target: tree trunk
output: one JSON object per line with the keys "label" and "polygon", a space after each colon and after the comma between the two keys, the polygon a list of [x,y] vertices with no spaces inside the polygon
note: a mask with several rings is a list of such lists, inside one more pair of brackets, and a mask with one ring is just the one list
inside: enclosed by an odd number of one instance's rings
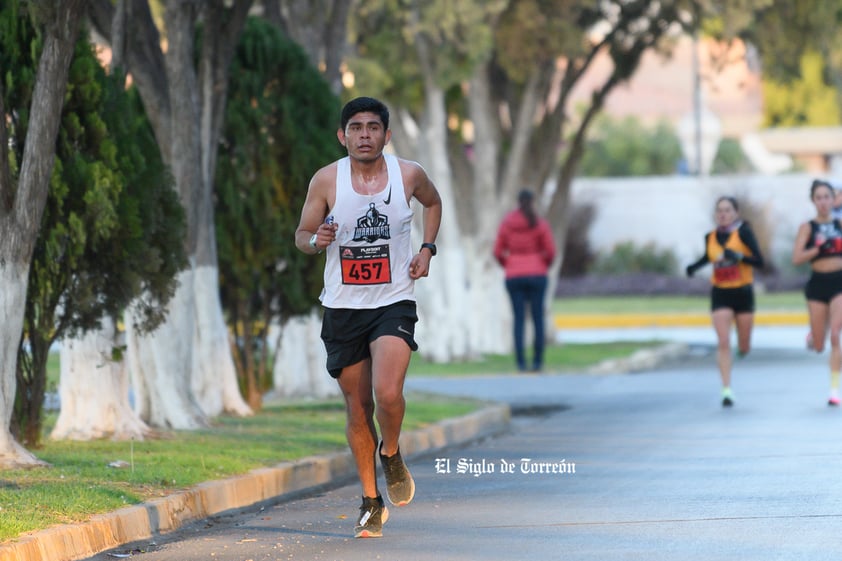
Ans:
{"label": "tree trunk", "polygon": [[[169,2],[166,11],[168,49],[165,56],[165,80],[152,71],[158,58],[145,52],[150,46],[131,42],[126,58],[133,75],[133,65],[145,70],[137,76],[138,85],[162,148],[162,154],[171,167],[187,217],[188,229],[187,252],[191,259],[191,270],[182,274],[177,296],[171,301],[167,320],[154,334],[144,335],[132,330],[128,340],[131,373],[138,395],[138,412],[152,426],[195,428],[206,424],[206,416],[214,416],[224,411],[236,415],[247,415],[252,413],[240,395],[219,296],[212,205],[213,174],[220,123],[224,112],[229,63],[252,0],[237,0],[230,11],[225,11],[220,0],[208,3]],[[200,8],[204,10],[204,45],[197,74],[195,63],[194,36]],[[148,9],[134,23],[147,29],[140,35],[153,37]],[[96,2],[93,17],[107,21],[108,5]],[[158,392],[161,384],[170,392]]]}
{"label": "tree trunk", "polygon": [[278,27],[304,50],[313,65],[321,70],[331,90],[338,96],[342,91],[341,68],[346,50],[348,17],[358,0],[270,0],[262,2],[266,19]]}
{"label": "tree trunk", "polygon": [[217,150],[225,112],[230,64],[234,54],[237,41],[243,29],[251,0],[239,0],[230,14],[219,0],[205,4],[203,21],[205,37],[213,37],[214,41],[203,41],[197,86],[200,97],[199,131],[201,172],[200,192],[195,201],[198,206],[195,226],[197,230],[194,273],[196,332],[191,386],[197,401],[205,414],[212,417],[225,412],[239,417],[253,414],[240,392],[226,324],[219,294],[219,277],[213,204]]}
{"label": "tree trunk", "polygon": [[77,440],[84,441],[105,438],[122,441],[127,440],[143,440],[150,430],[131,407],[129,396],[129,379],[124,358],[114,359],[114,348],[119,345],[117,332],[112,320],[103,320],[101,329],[87,333],[78,338],[67,338],[62,343],[60,354],[61,371],[59,389],[61,408],[56,424],[50,435],[52,440]]}
{"label": "tree trunk", "polygon": [[135,409],[141,418],[150,426],[177,429],[196,429],[207,425],[207,419],[196,402],[190,390],[195,321],[193,290],[193,271],[189,269],[179,275],[180,285],[172,299],[167,320],[151,334],[140,334],[135,327],[130,309],[126,315],[126,336],[128,365],[135,396]]}
{"label": "tree trunk", "polygon": [[195,267],[194,280],[196,308],[196,329],[192,386],[193,392],[200,407],[205,414],[212,417],[224,412],[240,416],[249,416],[254,412],[244,400],[239,388],[236,370],[231,352],[229,333],[224,319],[219,295],[218,270],[215,266]]}
{"label": "tree trunk", "polygon": [[[472,303],[469,291],[469,281],[464,249],[460,247],[461,233],[453,202],[455,198],[447,149],[447,135],[444,93],[431,79],[425,81],[425,110],[418,146],[419,160],[423,163],[441,196],[443,207],[442,221],[438,239],[440,249],[433,260],[429,277],[415,283],[418,306],[419,322],[416,332],[425,345],[418,350],[425,356],[436,362],[464,360],[476,352],[473,340],[476,316],[470,307]],[[414,225],[416,233],[413,239],[420,240],[421,207],[417,205]]]}
{"label": "tree trunk", "polygon": [[[0,292],[0,317],[5,318],[0,327],[0,389],[0,418],[3,424],[0,430],[0,469],[11,469],[44,464],[15,441],[10,431],[10,424],[13,411],[16,388],[16,369],[18,345],[22,332],[28,273],[29,267],[2,259],[0,263],[0,284],[3,288]],[[6,241],[0,237],[0,255],[7,255]]]}
{"label": "tree trunk", "polygon": [[272,395],[279,398],[304,397],[326,398],[340,395],[338,384],[331,378],[326,369],[326,351],[320,337],[321,316],[315,308],[310,315],[294,317],[287,321],[281,330],[276,349],[273,372],[274,388]]}
{"label": "tree trunk", "polygon": [[[44,47],[40,57],[32,100],[29,127],[18,184],[14,186],[5,154],[1,162],[3,167],[0,171],[0,292],[0,419],[0,470],[44,464],[14,440],[9,429],[16,389],[16,373],[17,351],[22,331],[30,262],[48,192],[50,178],[54,163],[55,145],[66,88],[66,76],[73,53],[84,2],[80,0],[68,0],[46,11]],[[4,104],[0,101],[0,130],[1,150],[7,150],[6,111]],[[0,99],[4,93],[0,86]]]}

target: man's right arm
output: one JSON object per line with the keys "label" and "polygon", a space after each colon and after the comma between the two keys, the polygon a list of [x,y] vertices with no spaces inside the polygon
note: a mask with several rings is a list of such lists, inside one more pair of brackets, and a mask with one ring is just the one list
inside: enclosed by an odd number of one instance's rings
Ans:
{"label": "man's right arm", "polygon": [[[301,214],[300,221],[295,233],[295,246],[304,253],[314,255],[325,249],[334,240],[334,226],[323,224],[329,208],[327,193],[331,185],[324,168],[316,173],[311,180]],[[315,233],[315,246],[310,243]]]}

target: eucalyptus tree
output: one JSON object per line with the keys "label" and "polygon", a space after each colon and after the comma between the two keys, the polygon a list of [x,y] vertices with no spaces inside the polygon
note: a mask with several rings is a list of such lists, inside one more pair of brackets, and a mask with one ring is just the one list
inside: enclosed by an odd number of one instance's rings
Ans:
{"label": "eucalyptus tree", "polygon": [[[85,279],[85,283],[69,282],[62,298],[58,324],[65,329],[53,331],[54,338],[63,335],[61,349],[60,414],[50,435],[52,439],[84,440],[107,437],[115,440],[142,439],[150,430],[132,408],[129,396],[129,378],[124,359],[124,345],[117,330],[118,320],[128,305],[134,306],[133,328],[142,332],[154,330],[165,318],[165,309],[176,288],[177,274],[187,266],[183,242],[186,227],[184,213],[135,89],[126,90],[119,73],[106,76],[100,64],[92,67],[96,77],[87,83],[102,85],[102,98],[97,106],[109,139],[99,147],[100,164],[112,167],[112,189],[116,191],[111,199],[97,198],[98,205],[82,204],[78,201],[94,199],[91,194],[98,182],[92,179],[68,192],[64,203],[50,222],[52,226],[78,221],[98,231],[83,237],[85,246],[79,249],[71,279]],[[49,275],[51,290],[62,286],[68,275]],[[60,261],[45,251],[44,257],[50,265],[44,269],[52,273]],[[99,213],[107,213],[112,219],[106,232]]]}
{"label": "eucalyptus tree", "polygon": [[742,0],[738,2],[726,2],[720,0],[717,4],[716,16],[705,23],[705,31],[712,36],[726,40],[738,37],[750,44],[758,55],[764,81],[771,86],[770,94],[775,97],[772,101],[779,109],[782,103],[795,115],[787,119],[779,110],[777,114],[767,112],[767,121],[772,125],[791,126],[800,122],[807,124],[838,124],[842,107],[842,50],[838,46],[838,30],[842,20],[842,0]]}
{"label": "eucalyptus tree", "polygon": [[170,304],[165,322],[148,336],[131,329],[134,321],[127,321],[128,357],[138,411],[144,420],[154,426],[188,429],[206,425],[209,417],[225,412],[244,416],[252,413],[240,394],[219,295],[218,264],[212,198],[218,146],[226,102],[230,63],[252,0],[169,0],[164,3],[163,30],[158,30],[147,0],[88,0],[89,17],[100,35],[118,50],[115,54],[136,84],[166,164],[170,167],[186,217],[187,230],[184,242],[190,266],[178,276],[179,286]]}
{"label": "eucalyptus tree", "polygon": [[[16,392],[17,353],[22,333],[30,265],[48,194],[55,160],[55,148],[66,87],[66,77],[73,54],[84,4],[83,0],[69,0],[59,3],[43,0],[29,2],[34,24],[39,32],[37,40],[28,44],[22,43],[14,48],[31,50],[38,60],[32,83],[31,104],[19,106],[6,94],[11,85],[6,63],[7,50],[0,52],[4,72],[0,82],[0,287],[0,317],[4,318],[0,326],[0,469],[42,464],[12,436],[10,426]],[[21,13],[18,2],[4,2],[0,32],[7,41],[19,36],[20,19],[30,17],[25,13]],[[9,148],[10,137],[18,123],[23,112],[27,115],[26,145],[14,156]]]}
{"label": "eucalyptus tree", "polygon": [[[419,286],[419,314],[429,317],[420,323],[419,337],[424,338],[428,352],[435,360],[451,360],[485,352],[499,352],[509,347],[508,307],[488,304],[505,302],[501,273],[491,257],[491,247],[498,222],[521,188],[528,187],[539,193],[560,248],[564,246],[570,185],[583,151],[588,130],[609,94],[633,74],[645,52],[669,52],[675,34],[697,27],[706,5],[690,0],[661,1],[625,0],[590,2],[571,0],[517,0],[448,2],[444,0],[400,2],[396,0],[363,0],[352,21],[352,40],[357,56],[348,63],[356,76],[356,88],[389,99],[398,114],[393,139],[401,152],[418,158],[430,171],[451,214],[445,215],[439,264],[433,268],[432,282]],[[597,79],[588,101],[581,107],[572,107],[571,93],[599,57],[607,58],[609,69]]]}
{"label": "eucalyptus tree", "polygon": [[[24,329],[18,356],[18,389],[13,423],[24,443],[35,447],[40,437],[47,358],[53,343],[60,338],[98,328],[102,318],[117,318],[135,297],[143,294],[142,312],[137,318],[141,330],[148,331],[163,320],[163,307],[174,291],[176,274],[187,264],[180,241],[184,231],[182,212],[143,114],[124,91],[122,79],[105,74],[85,33],[79,37],[69,72],[66,97],[56,147],[56,162],[30,269]],[[15,79],[9,92],[13,98],[27,106],[31,87],[26,69],[34,66],[25,50],[9,69]],[[27,121],[23,115],[12,135],[12,147],[24,147]],[[104,404],[116,398],[99,389],[91,395]],[[93,379],[82,372],[77,380],[83,387]],[[33,29],[24,44],[31,43],[36,36]],[[81,405],[88,411],[96,411],[97,405]],[[128,393],[123,394],[121,402],[128,403]]]}

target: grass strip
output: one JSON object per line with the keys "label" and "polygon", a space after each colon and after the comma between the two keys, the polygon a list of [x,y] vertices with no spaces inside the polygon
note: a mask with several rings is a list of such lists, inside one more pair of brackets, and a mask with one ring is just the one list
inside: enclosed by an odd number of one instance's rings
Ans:
{"label": "grass strip", "polygon": [[[582,371],[604,360],[628,357],[637,350],[662,345],[663,341],[652,341],[593,343],[571,343],[560,345],[548,345],[545,350],[544,373],[558,373]],[[437,364],[426,360],[416,353],[413,355],[409,370],[409,375],[453,377],[458,376],[478,376],[511,374],[516,372],[516,365],[512,354],[496,355],[488,355],[472,360],[457,363]]]}
{"label": "grass strip", "polygon": [[[87,442],[46,440],[42,448],[34,451],[39,458],[49,463],[50,467],[0,471],[0,542],[14,538],[22,534],[60,524],[84,521],[92,516],[183,490],[202,482],[222,479],[260,468],[315,455],[344,450],[347,446],[344,431],[345,419],[344,404],[339,400],[268,406],[251,418],[219,417],[209,428],[193,431],[161,432],[144,441],[120,442],[101,440]],[[481,408],[482,402],[466,399],[408,394],[405,430],[419,429],[442,419],[460,416]],[[48,431],[54,423],[54,416],[47,424]],[[110,467],[116,462],[123,467]]]}

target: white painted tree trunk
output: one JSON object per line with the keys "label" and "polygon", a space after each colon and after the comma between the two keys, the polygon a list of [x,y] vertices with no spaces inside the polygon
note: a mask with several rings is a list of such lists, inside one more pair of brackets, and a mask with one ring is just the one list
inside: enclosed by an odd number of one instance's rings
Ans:
{"label": "white painted tree trunk", "polygon": [[210,417],[215,417],[224,412],[239,416],[248,416],[254,414],[244,400],[238,386],[236,369],[232,357],[228,330],[225,323],[219,296],[218,267],[200,266],[195,268],[194,274],[196,325],[194,341],[192,380],[192,391],[203,412]]}
{"label": "white painted tree trunk", "polygon": [[0,419],[2,423],[0,430],[0,469],[11,469],[44,464],[17,442],[9,431],[16,389],[16,367],[18,346],[22,332],[26,293],[28,281],[28,268],[20,264],[0,259],[0,317],[2,321],[0,325]]}
{"label": "white painted tree trunk", "polygon": [[153,333],[141,334],[133,325],[131,309],[126,315],[127,357],[132,384],[135,394],[135,409],[143,420],[152,427],[179,429],[195,429],[207,425],[207,420],[191,391],[195,326],[193,271],[189,268],[179,274],[179,286],[170,303],[167,318]]}
{"label": "white painted tree trunk", "polygon": [[129,381],[125,360],[114,361],[112,357],[114,347],[119,344],[115,327],[112,321],[104,319],[100,330],[89,332],[78,338],[63,339],[60,354],[60,376],[59,393],[61,408],[56,424],[50,435],[52,440],[89,440],[107,438],[114,440],[143,440],[150,430],[132,408],[129,399]]}
{"label": "white painted tree trunk", "polygon": [[321,316],[316,308],[308,315],[291,318],[282,328],[276,350],[273,371],[273,388],[272,397],[282,398],[303,397],[326,398],[340,395],[338,384],[330,376],[326,369],[326,352],[320,336],[321,328]]}
{"label": "white painted tree trunk", "polygon": [[[466,359],[477,351],[470,346],[470,335],[471,326],[469,288],[464,250],[460,247],[461,233],[455,210],[451,170],[447,153],[447,119],[444,102],[444,91],[428,82],[426,89],[427,98],[424,124],[417,142],[419,158],[436,186],[442,199],[442,219],[437,246],[441,247],[432,262],[430,276],[415,283],[419,321],[416,331],[421,354],[436,362],[443,362]],[[414,202],[416,240],[420,245],[422,207]]]}
{"label": "white painted tree trunk", "polygon": [[505,289],[505,282],[503,270],[492,256],[493,245],[484,242],[485,238],[478,239],[464,238],[463,247],[465,247],[469,281],[470,332],[472,339],[472,347],[481,353],[500,354],[511,352],[513,348],[512,331],[512,323],[513,319],[509,297]]}

